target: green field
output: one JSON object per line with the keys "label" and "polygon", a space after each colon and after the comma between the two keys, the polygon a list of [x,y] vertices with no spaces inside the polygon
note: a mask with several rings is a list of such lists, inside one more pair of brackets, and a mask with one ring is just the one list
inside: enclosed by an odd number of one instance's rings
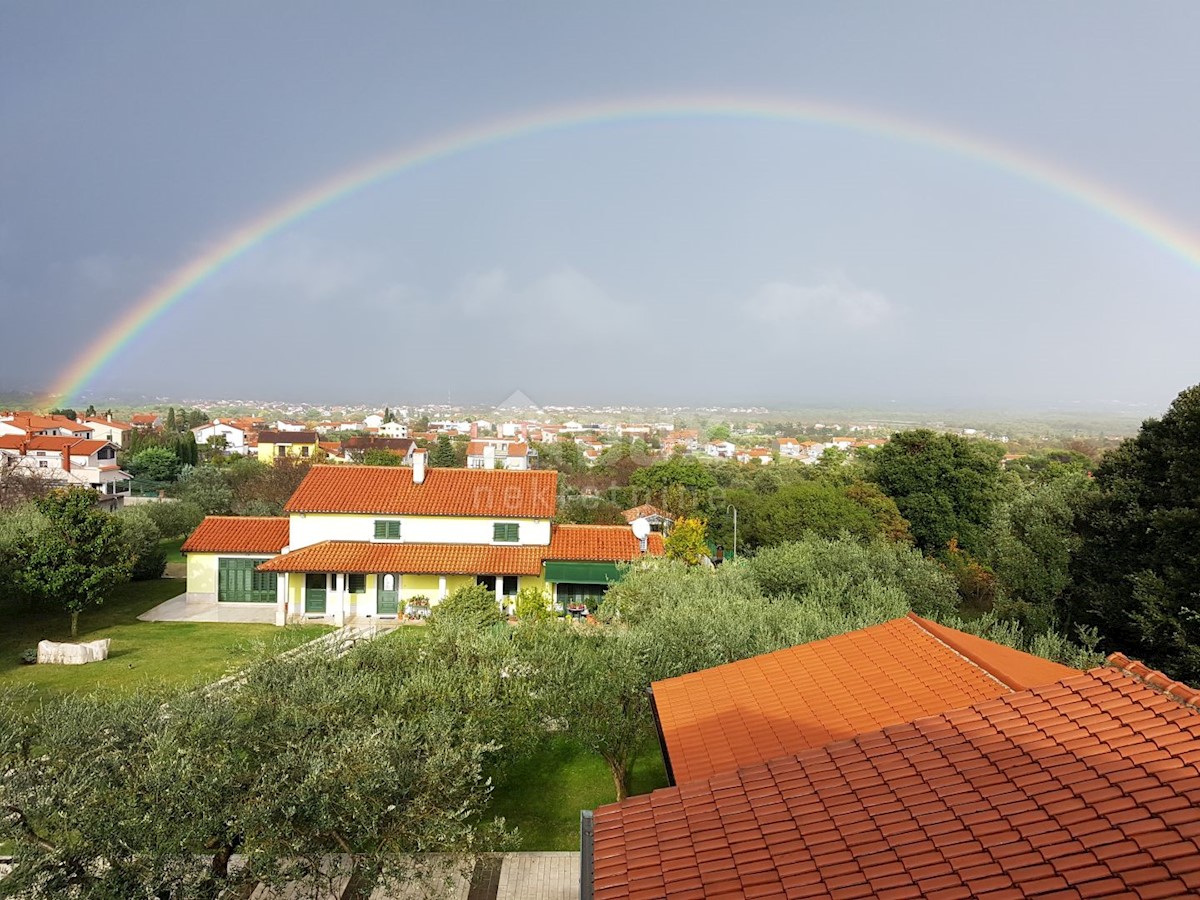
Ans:
{"label": "green field", "polygon": [[[608,767],[600,757],[582,750],[565,739],[547,740],[542,750],[512,767],[496,790],[490,810],[491,814],[504,817],[509,827],[518,829],[522,851],[570,851],[579,849],[579,811],[615,802],[615,790]],[[636,760],[631,781],[631,794],[641,794],[667,786],[665,768],[657,746],[652,746]]]}
{"label": "green field", "polygon": [[145,622],[137,621],[137,615],[186,590],[183,579],[162,579],[124,584],[104,604],[80,615],[78,641],[111,638],[110,659],[81,666],[25,665],[19,661],[23,650],[36,647],[38,640],[69,641],[69,615],[59,611],[31,610],[24,605],[0,601],[4,625],[0,630],[0,690],[32,685],[35,699],[80,690],[124,691],[144,687],[182,686],[215,679],[248,663],[263,652],[278,652],[329,631],[324,625],[278,628],[272,625]]}

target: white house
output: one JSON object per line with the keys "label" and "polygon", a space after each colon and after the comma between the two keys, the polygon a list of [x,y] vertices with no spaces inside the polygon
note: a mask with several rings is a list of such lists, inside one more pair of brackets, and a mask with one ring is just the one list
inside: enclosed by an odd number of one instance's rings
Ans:
{"label": "white house", "polygon": [[249,452],[246,439],[246,432],[241,428],[216,418],[212,422],[191,429],[195,438],[197,445],[208,445],[210,438],[217,437],[224,437],[227,451],[232,453],[245,454]]}
{"label": "white house", "polygon": [[407,424],[399,422],[393,421],[384,423],[378,427],[378,435],[382,437],[398,439],[405,439],[409,437],[409,429]]}
{"label": "white house", "polygon": [[275,430],[282,432],[306,432],[311,430],[305,424],[284,420],[280,420],[275,423]]}
{"label": "white house", "polygon": [[531,450],[527,443],[500,439],[476,439],[469,443],[467,453],[467,467],[473,469],[488,469],[527,470],[531,468],[531,457],[536,458],[536,452]]}
{"label": "white house", "polygon": [[0,466],[19,468],[59,486],[80,486],[92,488],[100,495],[100,502],[112,508],[120,508],[128,491],[127,481],[132,477],[120,469],[116,461],[117,448],[109,441],[57,436],[36,435],[32,436],[6,435],[0,437]]}
{"label": "white house", "polygon": [[384,423],[384,416],[377,414],[371,414],[364,417],[363,424],[367,429],[378,430]]}
{"label": "white house", "polygon": [[106,440],[119,448],[123,448],[127,444],[134,427],[131,423],[114,420],[109,416],[104,417],[87,417],[81,420],[82,424],[92,429],[92,438],[100,440]]}
{"label": "white house", "polygon": [[732,459],[736,453],[736,447],[733,443],[726,441],[709,441],[705,447],[705,451],[708,456],[715,458]]}

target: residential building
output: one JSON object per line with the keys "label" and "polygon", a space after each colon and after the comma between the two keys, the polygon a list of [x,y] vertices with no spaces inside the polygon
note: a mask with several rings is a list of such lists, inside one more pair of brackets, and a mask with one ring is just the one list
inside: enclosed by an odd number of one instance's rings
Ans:
{"label": "residential building", "polygon": [[19,468],[44,479],[57,486],[84,486],[96,491],[102,504],[110,508],[121,508],[128,491],[128,482],[132,477],[120,469],[116,461],[117,447],[109,441],[53,435],[29,435],[0,435],[0,466]]}
{"label": "residential building", "polygon": [[661,534],[639,540],[627,526],[555,525],[557,472],[426,468],[426,451],[417,451],[412,467],[314,466],[284,508],[288,517],[254,520],[236,517],[208,517],[186,542],[189,598],[227,603],[274,603],[277,624],[308,618],[342,622],[399,616],[416,596],[436,603],[460,586],[481,583],[495,591],[501,605],[510,605],[520,587],[538,587],[558,604],[593,601],[621,576],[620,564],[663,553]]}
{"label": "residential building", "polygon": [[191,429],[198,446],[207,446],[211,438],[224,438],[225,450],[230,453],[243,454],[248,453],[247,440],[247,434],[244,429],[229,422],[222,422],[219,418]]}
{"label": "residential building", "polygon": [[155,413],[135,413],[130,417],[130,422],[134,429],[141,431],[152,431],[159,430],[162,426],[162,417]]}
{"label": "residential building", "polygon": [[467,467],[474,469],[490,469],[527,470],[531,468],[531,459],[536,458],[536,454],[527,443],[501,439],[477,439],[469,442],[467,450]]}
{"label": "residential building", "polygon": [[133,429],[132,423],[116,420],[108,415],[104,417],[86,417],[80,420],[81,424],[91,429],[93,439],[105,440],[120,449],[124,448],[129,442]]}
{"label": "residential building", "polygon": [[699,448],[699,430],[683,429],[669,432],[662,442],[664,452],[668,453],[673,452],[676,446],[681,445],[686,452],[696,452]]}
{"label": "residential building", "polygon": [[262,431],[258,433],[256,450],[259,461],[268,463],[277,459],[290,458],[308,459],[315,455],[319,445],[319,437],[315,431]]}
{"label": "residential building", "polygon": [[384,416],[377,414],[372,414],[364,417],[363,423],[366,429],[373,430],[378,430],[384,423]]}
{"label": "residential building", "polygon": [[33,437],[38,436],[49,436],[68,437],[80,439],[94,439],[94,427],[60,415],[45,416],[27,412],[16,412],[0,417],[0,436],[4,435]]}
{"label": "residential building", "polygon": [[406,423],[391,421],[393,422],[386,422],[379,426],[377,432],[379,436],[387,438],[401,439],[405,439],[409,437],[409,429]]}
{"label": "residential building", "polygon": [[313,430],[303,423],[286,420],[280,420],[274,423],[274,431],[293,433],[309,433]]}
{"label": "residential building", "polygon": [[404,465],[411,465],[416,444],[414,440],[371,436],[360,436],[345,438],[341,443],[342,457],[348,456],[355,459],[361,459],[361,455],[369,450],[383,450],[398,454],[402,459]]}
{"label": "residential building", "polygon": [[742,449],[737,451],[736,458],[739,462],[746,464],[751,463],[755,463],[763,465],[768,465],[774,461],[772,451],[768,448],[758,448]]}
{"label": "residential building", "polygon": [[788,437],[781,437],[776,440],[776,446],[781,458],[794,459],[798,459],[802,454],[802,449],[800,443],[796,438]]}
{"label": "residential building", "polygon": [[711,441],[706,444],[705,451],[707,455],[714,458],[729,459],[734,458],[737,448],[733,443],[726,441]]}
{"label": "residential building", "polygon": [[631,525],[636,521],[644,520],[652,532],[668,533],[675,522],[669,514],[650,504],[644,504],[623,511],[623,515],[627,523]]}
{"label": "residential building", "polygon": [[1117,653],[1103,666],[1081,673],[914,616],[653,685],[653,702],[676,785],[583,814],[581,897],[587,900],[669,896],[1014,898],[1025,897],[1180,897],[1200,895],[1200,821],[1195,808],[1200,788],[1200,693]]}

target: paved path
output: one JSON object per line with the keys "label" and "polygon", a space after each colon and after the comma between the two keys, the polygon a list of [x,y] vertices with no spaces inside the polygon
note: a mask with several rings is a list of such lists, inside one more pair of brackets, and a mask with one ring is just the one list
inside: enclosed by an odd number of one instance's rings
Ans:
{"label": "paved path", "polygon": [[462,875],[453,876],[447,881],[439,880],[426,886],[414,884],[391,889],[379,888],[372,895],[371,900],[579,900],[579,854],[575,852],[531,852],[527,853],[510,853],[477,861],[469,878]]}
{"label": "paved path", "polygon": [[244,623],[275,624],[276,604],[218,604],[215,599],[190,595],[185,593],[170,599],[137,616],[141,621],[225,623]]}

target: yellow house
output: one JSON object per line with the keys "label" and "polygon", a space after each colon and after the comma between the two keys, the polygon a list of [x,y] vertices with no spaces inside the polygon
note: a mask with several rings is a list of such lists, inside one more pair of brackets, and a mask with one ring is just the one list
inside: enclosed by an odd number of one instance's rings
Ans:
{"label": "yellow house", "polygon": [[426,468],[425,451],[414,453],[414,467],[313,466],[286,505],[287,518],[208,517],[182,547],[188,555],[188,595],[194,599],[209,598],[219,603],[275,603],[277,624],[315,618],[338,623],[399,617],[418,597],[435,604],[460,586],[483,583],[496,592],[500,605],[510,606],[521,587],[541,587],[556,603],[584,602],[601,594],[619,577],[618,565],[663,552],[661,534],[638,535],[628,526],[553,525],[557,494],[557,472]]}
{"label": "yellow house", "polygon": [[279,458],[291,458],[306,459],[315,456],[319,447],[318,434],[314,431],[274,431],[268,430],[258,432],[257,454],[260,462],[270,463]]}

